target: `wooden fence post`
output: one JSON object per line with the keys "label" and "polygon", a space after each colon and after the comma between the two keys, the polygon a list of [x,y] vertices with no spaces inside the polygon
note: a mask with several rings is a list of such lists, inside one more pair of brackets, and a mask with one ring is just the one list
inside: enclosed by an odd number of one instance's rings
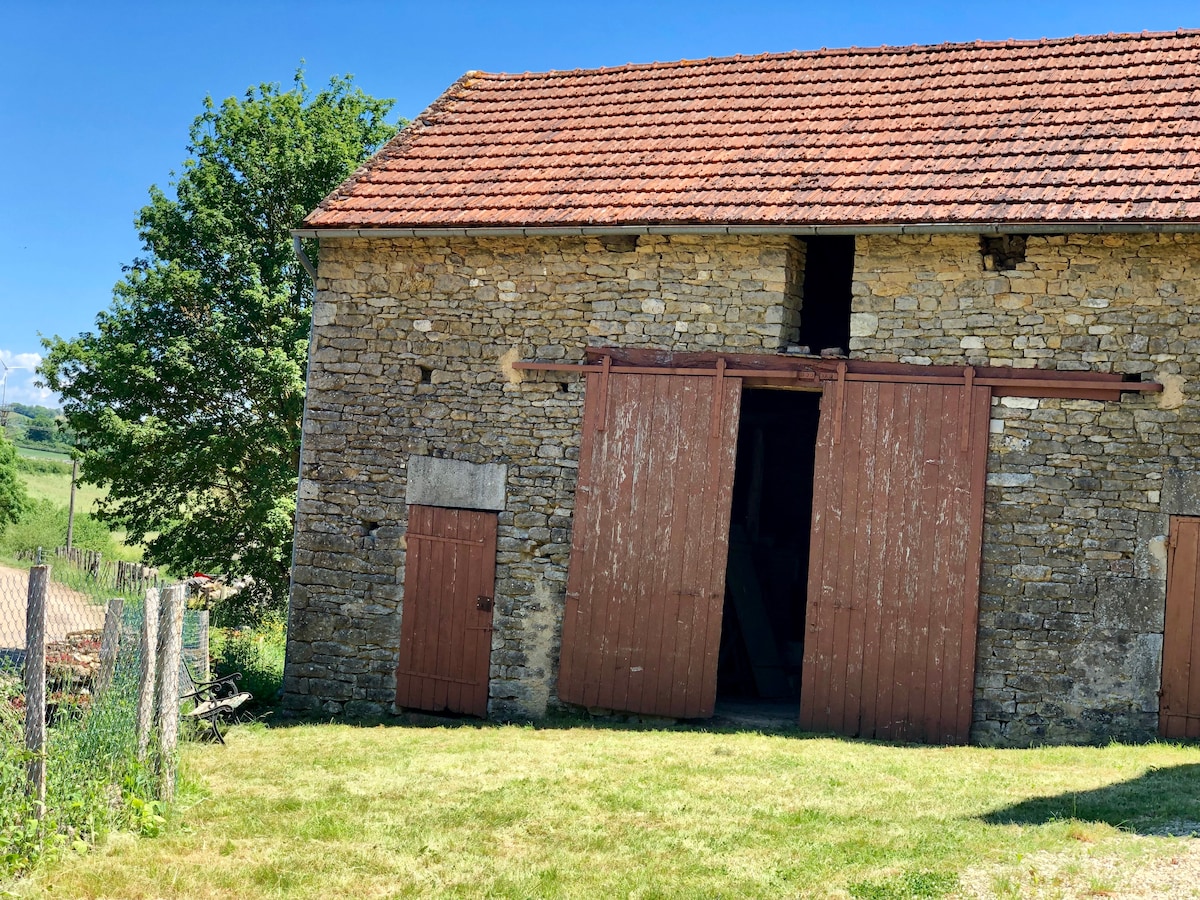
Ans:
{"label": "wooden fence post", "polygon": [[27,767],[29,794],[33,798],[36,818],[43,819],[45,812],[46,788],[46,636],[47,600],[50,566],[39,565],[30,569],[28,586],[26,620],[25,694],[25,742],[27,751],[31,754]]}
{"label": "wooden fence post", "polygon": [[138,758],[144,761],[148,747],[154,719],[159,607],[159,592],[157,588],[148,588],[145,593],[143,622],[141,634],[139,684],[139,691],[137,707],[137,724]]}
{"label": "wooden fence post", "polygon": [[100,668],[97,679],[95,693],[97,697],[105,692],[111,683],[114,674],[116,661],[118,656],[124,603],[123,598],[113,598],[108,601],[102,634],[100,652]]}
{"label": "wooden fence post", "polygon": [[180,696],[179,685],[179,672],[181,663],[182,631],[186,587],[181,584],[168,586],[164,592],[160,623],[162,651],[159,668],[158,691],[160,788],[160,799],[169,801],[174,797],[176,765],[175,755],[178,737]]}

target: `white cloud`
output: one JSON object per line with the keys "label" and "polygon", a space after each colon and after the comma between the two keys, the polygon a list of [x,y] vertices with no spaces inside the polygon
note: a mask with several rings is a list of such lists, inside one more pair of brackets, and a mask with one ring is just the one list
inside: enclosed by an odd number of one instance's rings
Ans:
{"label": "white cloud", "polygon": [[[37,376],[35,370],[42,360],[42,356],[37,353],[19,353],[8,350],[0,349],[0,359],[9,369],[6,385],[3,390],[3,402],[8,403],[17,403],[46,406],[56,408],[61,406],[61,401],[58,395],[48,389],[36,385]],[[0,378],[5,370],[0,366]]]}

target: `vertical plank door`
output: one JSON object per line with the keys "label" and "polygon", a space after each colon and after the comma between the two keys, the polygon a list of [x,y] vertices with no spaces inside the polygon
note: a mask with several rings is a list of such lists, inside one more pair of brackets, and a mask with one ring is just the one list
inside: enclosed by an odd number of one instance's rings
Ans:
{"label": "vertical plank door", "polygon": [[410,505],[399,660],[396,676],[396,707],[484,716],[487,712],[497,534],[496,513]]}
{"label": "vertical plank door", "polygon": [[869,737],[937,743],[966,743],[971,725],[990,389],[966,384],[898,383],[846,380],[823,394],[817,445],[800,721],[803,728]]}
{"label": "vertical plank door", "polygon": [[585,706],[683,718],[710,716],[713,712],[741,390],[741,379],[701,375],[607,374],[588,375],[580,464],[558,686],[560,699]]}
{"label": "vertical plank door", "polygon": [[1172,516],[1170,522],[1167,593],[1165,618],[1159,728],[1163,738],[1200,738],[1200,594],[1200,518]]}

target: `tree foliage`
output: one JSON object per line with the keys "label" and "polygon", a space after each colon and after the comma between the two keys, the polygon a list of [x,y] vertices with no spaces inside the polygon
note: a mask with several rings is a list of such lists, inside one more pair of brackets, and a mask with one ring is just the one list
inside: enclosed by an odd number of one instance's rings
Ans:
{"label": "tree foliage", "polygon": [[0,435],[0,534],[9,524],[17,522],[29,503],[23,483],[18,475],[17,454],[13,444]]}
{"label": "tree foliage", "polygon": [[77,435],[83,480],[110,487],[100,516],[146,546],[148,560],[178,571],[210,571],[254,578],[239,614],[253,616],[285,603],[290,561],[312,286],[292,252],[289,230],[397,129],[384,121],[393,103],[366,95],[347,76],[312,95],[300,72],[290,91],[268,83],[216,105],[210,97],[191,128],[187,159],[172,184],[174,196],[154,186],[136,222],[147,256],[134,261],[114,290],[112,306],[98,316],[94,330],[70,339],[44,340],[48,352],[40,370],[48,385],[63,396],[65,416]]}
{"label": "tree foliage", "polygon": [[54,418],[40,413],[39,416],[27,423],[25,429],[25,436],[28,441],[40,444],[54,444],[58,442],[58,426]]}

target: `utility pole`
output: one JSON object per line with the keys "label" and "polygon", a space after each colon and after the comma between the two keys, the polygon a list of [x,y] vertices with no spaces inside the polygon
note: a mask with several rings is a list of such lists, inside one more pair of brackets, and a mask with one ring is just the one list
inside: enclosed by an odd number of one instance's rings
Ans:
{"label": "utility pole", "polygon": [[73,543],[73,526],[75,511],[76,484],[78,471],[78,459],[73,457],[72,464],[72,470],[70,487],[69,506],[68,523],[66,537],[66,550],[71,551]]}

